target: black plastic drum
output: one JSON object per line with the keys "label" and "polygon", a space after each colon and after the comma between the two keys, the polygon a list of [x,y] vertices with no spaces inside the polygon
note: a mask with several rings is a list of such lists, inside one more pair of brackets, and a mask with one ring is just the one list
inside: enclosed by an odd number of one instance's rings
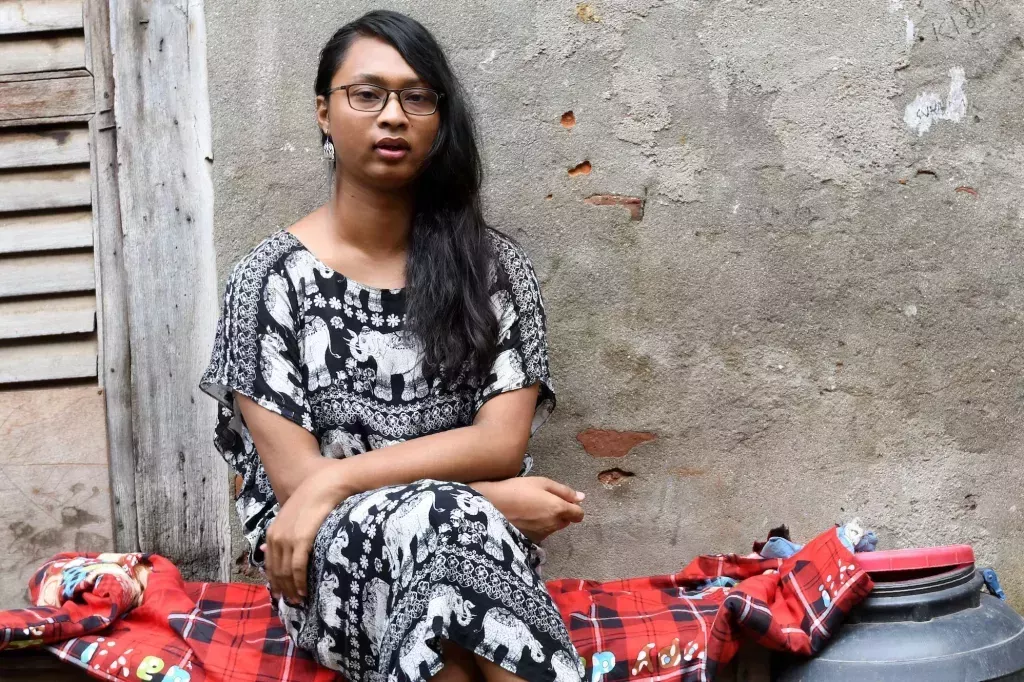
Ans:
{"label": "black plastic drum", "polygon": [[977,682],[993,680],[1024,681],[1024,619],[1005,602],[982,592],[984,583],[981,575],[971,563],[954,567],[942,566],[876,573],[866,566],[876,583],[872,593],[853,613],[834,640],[814,659],[775,660],[772,677],[779,682]]}

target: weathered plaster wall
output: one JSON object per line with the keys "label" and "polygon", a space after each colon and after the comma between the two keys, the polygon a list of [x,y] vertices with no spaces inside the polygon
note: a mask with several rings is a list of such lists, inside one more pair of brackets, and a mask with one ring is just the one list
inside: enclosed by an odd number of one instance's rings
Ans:
{"label": "weathered plaster wall", "polygon": [[19,608],[26,605],[28,580],[43,562],[58,552],[75,551],[110,551],[112,544],[111,509],[103,395],[94,384],[68,387],[17,390],[0,392],[0,516],[0,546],[5,550],[0,556],[0,608]]}
{"label": "weathered plaster wall", "polygon": [[[1024,176],[1024,4],[1009,0],[849,0],[817,3],[793,0],[513,0],[481,2],[317,2],[208,3],[210,80],[214,124],[218,266],[221,274],[262,236],[295,220],[327,197],[326,177],[319,159],[311,90],[318,48],[337,26],[378,4],[408,12],[435,31],[467,85],[478,113],[488,171],[487,202],[489,219],[527,245],[543,281],[561,407],[532,444],[541,471],[587,491],[587,521],[552,539],[549,574],[597,577],[672,571],[697,552],[742,550],[779,521],[805,536],[855,514],[880,531],[884,547],[969,542],[998,570],[1018,606],[1024,606],[1024,536],[1021,321],[1024,314],[1024,226],[1020,206]],[[653,434],[612,439],[591,429]]]}

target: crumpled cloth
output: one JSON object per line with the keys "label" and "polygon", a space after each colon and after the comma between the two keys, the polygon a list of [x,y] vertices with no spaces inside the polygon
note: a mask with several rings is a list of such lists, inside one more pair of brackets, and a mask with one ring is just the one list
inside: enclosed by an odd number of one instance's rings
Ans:
{"label": "crumpled cloth", "polygon": [[0,650],[41,646],[100,680],[169,682],[334,682],[342,680],[335,672],[319,667],[308,653],[297,648],[287,636],[277,614],[272,611],[269,593],[265,586],[235,583],[185,583],[176,567],[162,556],[141,554],[66,554],[52,558],[32,577],[29,587],[32,608],[0,612]]}
{"label": "crumpled cloth", "polygon": [[[870,591],[874,584],[833,528],[818,536],[789,559],[769,559],[731,554],[698,557],[678,574],[604,582],[576,580],[555,580],[547,582],[550,594],[567,623],[570,636],[586,664],[589,682],[648,679],[657,681],[711,682],[735,655],[744,636],[770,649],[806,656],[814,655],[833,637],[849,613]],[[730,589],[722,578],[730,578],[740,582]]]}
{"label": "crumpled cloth", "polygon": [[[287,637],[265,586],[237,583],[186,583],[172,562],[156,554],[59,554],[45,564],[30,581],[31,608],[0,612],[0,650],[41,646],[100,680],[157,682],[342,682],[340,675],[319,665]],[[583,580],[548,580],[548,589],[587,668],[587,682],[656,678],[658,682],[673,680],[710,682],[736,652],[743,634],[767,647],[812,656],[834,635],[849,611],[871,591],[872,582],[832,528],[787,560],[725,555],[700,556],[676,574],[601,583]]]}

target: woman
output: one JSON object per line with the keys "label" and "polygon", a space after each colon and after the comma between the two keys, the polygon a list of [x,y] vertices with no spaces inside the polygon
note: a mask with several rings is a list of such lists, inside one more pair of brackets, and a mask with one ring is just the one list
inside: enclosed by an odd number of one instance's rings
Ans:
{"label": "woman", "polygon": [[526,443],[555,406],[548,366],[544,310],[530,261],[510,239],[486,227],[480,209],[480,162],[465,96],[439,46],[425,27],[400,14],[379,10],[342,27],[323,48],[315,84],[318,122],[335,181],[330,201],[289,228],[270,236],[237,264],[229,278],[212,358],[201,387],[222,403],[215,443],[243,480],[237,504],[253,563],[264,568],[288,633],[324,665],[341,671],[349,681],[489,680],[579,680],[584,670],[538,574],[540,539],[583,518],[581,493],[546,479],[517,477],[531,468]]}

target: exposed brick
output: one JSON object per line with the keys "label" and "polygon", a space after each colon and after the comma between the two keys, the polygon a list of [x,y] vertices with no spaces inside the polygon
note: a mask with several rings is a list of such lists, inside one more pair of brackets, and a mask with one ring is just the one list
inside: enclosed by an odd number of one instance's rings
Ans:
{"label": "exposed brick", "polygon": [[614,458],[623,457],[636,446],[642,443],[655,440],[657,438],[656,434],[647,432],[623,432],[612,430],[588,429],[577,434],[577,439],[591,456],[601,458]]}
{"label": "exposed brick", "polygon": [[588,2],[579,2],[576,7],[576,15],[578,19],[584,23],[596,23],[601,21],[601,17],[597,15],[593,7]]}
{"label": "exposed brick", "polygon": [[626,208],[630,211],[631,220],[638,221],[642,219],[644,211],[644,200],[638,197],[619,195],[595,195],[584,199],[586,203],[597,206],[622,206]]}
{"label": "exposed brick", "polygon": [[571,176],[584,175],[589,175],[592,170],[592,166],[588,159],[568,170],[568,174]]}
{"label": "exposed brick", "polygon": [[606,486],[615,487],[620,485],[630,478],[635,477],[634,473],[617,468],[601,471],[598,475],[598,480]]}

